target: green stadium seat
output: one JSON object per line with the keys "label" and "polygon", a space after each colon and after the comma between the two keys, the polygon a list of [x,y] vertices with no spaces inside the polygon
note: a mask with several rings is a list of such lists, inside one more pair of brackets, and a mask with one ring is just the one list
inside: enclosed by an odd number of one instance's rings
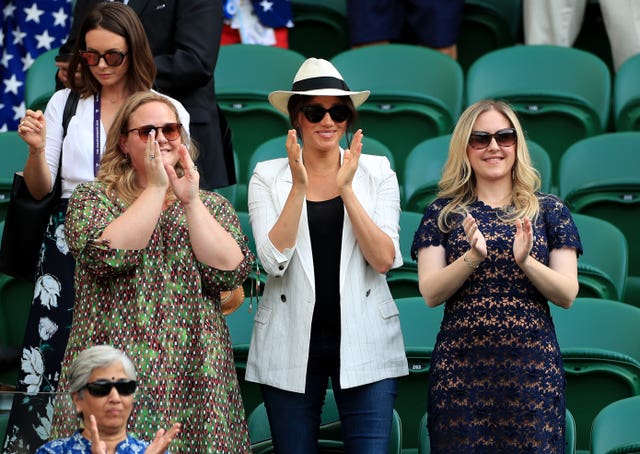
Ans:
{"label": "green stadium seat", "polygon": [[613,107],[614,111],[615,127],[617,131],[640,131],[640,86],[638,82],[640,79],[640,53],[625,61],[614,76],[613,97]]}
{"label": "green stadium seat", "polygon": [[592,423],[598,412],[610,403],[623,398],[640,395],[640,312],[640,308],[621,302],[596,298],[584,298],[578,297],[569,311],[551,304],[551,310],[563,359],[566,379],[566,404],[576,420],[577,450],[589,450],[589,442]]}
{"label": "green stadium seat", "polygon": [[[625,234],[629,249],[629,276],[627,284],[627,294],[629,294],[630,283],[640,280],[640,230],[637,226],[637,221],[640,217],[640,155],[637,151],[640,147],[640,132],[614,132],[584,139],[572,145],[563,155],[559,169],[559,195],[565,200],[571,211],[603,219],[615,225]],[[640,301],[629,300],[632,304],[640,305]]]}
{"label": "green stadium seat", "polygon": [[346,0],[290,0],[294,19],[294,27],[289,29],[289,48],[303,55],[310,57],[322,58],[328,60],[338,53],[348,49],[349,43],[346,7]]}
{"label": "green stadium seat", "polygon": [[[351,49],[334,56],[331,60],[352,90],[371,90],[370,98],[358,109],[359,118],[355,127],[361,127],[366,137],[373,137],[381,141],[393,152],[397,169],[404,169],[406,156],[416,144],[428,138],[448,133],[461,111],[463,92],[463,74],[460,65],[454,60],[438,51],[421,46],[398,44],[384,44]],[[398,175],[400,184],[402,184],[402,175]]]}
{"label": "green stadium seat", "polygon": [[638,429],[638,422],[640,419],[640,396],[635,396],[619,400],[608,405],[600,411],[594,420],[591,432],[591,441],[590,450],[591,454],[609,454],[640,453],[640,432]]}
{"label": "green stadium seat", "polygon": [[26,72],[24,93],[25,99],[25,105],[27,109],[44,111],[49,100],[55,91],[55,76],[58,70],[55,64],[55,56],[57,56],[59,48],[54,48],[43,53],[38,56]]}

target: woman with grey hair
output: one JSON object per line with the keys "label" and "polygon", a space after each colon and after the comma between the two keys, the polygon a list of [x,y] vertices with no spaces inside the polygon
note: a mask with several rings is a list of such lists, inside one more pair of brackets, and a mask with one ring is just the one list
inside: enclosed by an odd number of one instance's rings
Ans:
{"label": "woman with grey hair", "polygon": [[40,447],[35,454],[77,454],[86,453],[123,454],[144,452],[148,454],[165,453],[168,446],[180,430],[180,423],[175,423],[167,432],[163,429],[158,431],[152,443],[141,441],[127,434],[126,427],[133,406],[134,394],[137,387],[137,379],[135,367],[125,353],[109,345],[97,345],[82,351],[76,357],[69,370],[69,389],[72,402],[84,428],[78,430],[71,436],[54,440]]}

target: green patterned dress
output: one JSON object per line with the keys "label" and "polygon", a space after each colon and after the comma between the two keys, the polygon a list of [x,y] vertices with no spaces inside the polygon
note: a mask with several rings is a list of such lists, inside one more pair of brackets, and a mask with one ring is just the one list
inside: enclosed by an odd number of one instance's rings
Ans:
{"label": "green patterned dress", "polygon": [[[183,423],[182,432],[171,445],[172,453],[249,453],[249,441],[227,325],[221,310],[219,292],[239,286],[249,273],[254,257],[248,248],[236,214],[228,201],[216,193],[201,191],[200,197],[215,218],[240,244],[245,258],[235,271],[221,271],[198,262],[190,245],[187,223],[181,203],[177,201],[163,211],[147,247],[141,250],[112,249],[96,241],[107,226],[125,211],[127,205],[121,200],[111,201],[102,182],[80,184],[70,200],[66,228],[67,242],[76,259],[76,303],[70,337],[64,359],[59,391],[68,391],[68,367],[79,351],[96,344],[110,344],[125,351],[136,364],[140,386],[135,396],[136,403],[129,422],[129,433],[140,439],[151,441],[159,428],[168,428],[174,421]],[[77,429],[77,417],[68,395],[60,395],[56,400],[52,437],[68,436]]]}

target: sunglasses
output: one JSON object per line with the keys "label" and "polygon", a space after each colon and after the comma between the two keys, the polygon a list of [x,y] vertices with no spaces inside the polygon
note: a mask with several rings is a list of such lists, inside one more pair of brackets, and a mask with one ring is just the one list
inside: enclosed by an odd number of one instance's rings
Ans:
{"label": "sunglasses", "polygon": [[110,394],[111,389],[115,387],[118,393],[122,396],[128,396],[133,394],[137,387],[137,382],[134,380],[126,380],[122,379],[114,382],[106,380],[100,380],[88,383],[84,386],[88,391],[91,396],[98,397],[104,397]]}
{"label": "sunglasses", "polygon": [[493,134],[482,131],[476,131],[472,132],[469,138],[469,144],[472,148],[479,149],[488,147],[493,139],[495,138],[497,144],[504,147],[513,145],[516,141],[517,138],[515,129],[511,128],[505,128],[507,129],[502,129]]}
{"label": "sunglasses", "polygon": [[137,131],[139,137],[142,142],[147,143],[151,131],[154,131],[157,137],[158,131],[162,131],[163,135],[167,140],[172,141],[178,139],[180,136],[182,128],[182,124],[178,123],[167,123],[162,126],[146,125],[126,131],[128,133],[135,131]]}
{"label": "sunglasses", "polygon": [[301,109],[307,120],[312,123],[317,123],[321,121],[328,112],[332,120],[337,123],[340,123],[345,121],[351,117],[351,112],[349,108],[342,104],[338,104],[326,109],[319,105],[304,105]]}
{"label": "sunglasses", "polygon": [[94,50],[88,50],[86,51],[81,51],[80,56],[88,66],[97,66],[99,63],[101,58],[104,58],[105,62],[108,66],[115,67],[120,66],[123,62],[125,56],[129,53],[115,50],[110,50],[102,54]]}

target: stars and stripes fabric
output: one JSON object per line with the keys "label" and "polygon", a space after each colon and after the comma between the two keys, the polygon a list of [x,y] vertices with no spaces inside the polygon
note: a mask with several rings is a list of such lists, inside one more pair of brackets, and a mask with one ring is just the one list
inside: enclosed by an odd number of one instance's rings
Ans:
{"label": "stars and stripes fabric", "polygon": [[0,32],[0,77],[2,81],[2,91],[0,95],[0,131],[15,130],[26,109],[24,99],[25,76],[28,69],[38,56],[44,52],[60,46],[65,42],[70,28],[72,15],[72,0],[0,0],[2,19],[2,28]]}

